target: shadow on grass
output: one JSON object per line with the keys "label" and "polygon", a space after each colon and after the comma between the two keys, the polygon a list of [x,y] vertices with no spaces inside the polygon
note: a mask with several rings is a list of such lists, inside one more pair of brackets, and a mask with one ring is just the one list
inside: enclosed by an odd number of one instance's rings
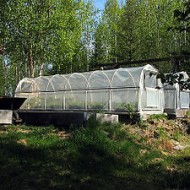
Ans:
{"label": "shadow on grass", "polygon": [[[109,190],[144,189],[186,189],[190,186],[189,181],[190,173],[176,170],[171,172],[165,169],[160,163],[150,164],[138,163],[143,160],[137,158],[140,147],[131,141],[125,145],[118,144],[118,143],[107,138],[107,135],[98,130],[86,129],[80,129],[73,133],[70,139],[66,140],[58,140],[53,144],[49,143],[48,146],[28,145],[19,144],[17,135],[10,135],[0,136],[0,177],[1,181],[0,186],[0,190],[15,190],[19,189],[30,190],[45,190],[49,189],[56,190],[78,189],[85,190]],[[49,136],[48,139],[44,139],[44,141],[53,141]],[[180,159],[174,161],[174,162],[180,164]],[[136,148],[136,153],[131,152]],[[26,134],[25,139],[29,138]],[[145,162],[149,160],[148,159],[143,161]]]}

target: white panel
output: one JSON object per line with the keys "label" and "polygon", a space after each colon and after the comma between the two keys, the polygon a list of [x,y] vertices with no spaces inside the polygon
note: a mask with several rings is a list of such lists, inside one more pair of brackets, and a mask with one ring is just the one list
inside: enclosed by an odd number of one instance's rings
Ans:
{"label": "white panel", "polygon": [[109,108],[109,91],[107,90],[93,90],[88,92],[88,104],[87,102],[88,109],[97,110],[108,110]]}
{"label": "white panel", "polygon": [[154,89],[150,88],[146,88],[147,96],[147,107],[160,107],[160,97],[159,90]]}
{"label": "white panel", "polygon": [[190,98],[189,93],[184,92],[180,92],[180,102],[181,108],[189,108],[190,102]]}
{"label": "white panel", "polygon": [[112,90],[111,109],[117,111],[127,111],[129,105],[136,111],[138,108],[138,89],[130,88],[126,89],[116,89]]}
{"label": "white panel", "polygon": [[165,108],[168,109],[176,109],[176,94],[177,96],[176,92],[177,94],[176,90],[171,89],[170,91],[170,89],[166,89],[164,90],[165,102]]}
{"label": "white panel", "polygon": [[0,124],[12,124],[12,114],[13,114],[12,110],[0,110]]}

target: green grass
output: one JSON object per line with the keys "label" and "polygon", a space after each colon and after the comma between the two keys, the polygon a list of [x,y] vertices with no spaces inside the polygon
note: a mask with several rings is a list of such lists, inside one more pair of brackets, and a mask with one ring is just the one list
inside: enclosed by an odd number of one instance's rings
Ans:
{"label": "green grass", "polygon": [[164,114],[152,114],[154,115],[150,115],[148,119],[149,122],[157,120],[167,120],[167,116]]}
{"label": "green grass", "polygon": [[[190,188],[190,149],[188,148],[183,151],[178,152],[167,149],[167,144],[171,138],[163,126],[158,126],[155,129],[157,136],[149,142],[151,138],[147,136],[148,132],[152,134],[152,129],[148,122],[146,125],[125,125],[119,124],[115,125],[107,124],[100,124],[91,120],[87,127],[72,128],[66,133],[57,129],[52,126],[46,127],[10,126],[4,127],[0,127],[0,189],[3,190],[11,189],[16,190],[18,189],[33,190],[39,189],[44,190],[50,189],[55,190],[71,189],[112,190],[118,189],[122,190],[131,189],[186,189]],[[171,134],[177,139],[187,143],[189,138],[188,134],[178,130],[179,136],[174,130]],[[164,147],[162,142],[167,143]],[[158,148],[162,145],[162,149]]]}

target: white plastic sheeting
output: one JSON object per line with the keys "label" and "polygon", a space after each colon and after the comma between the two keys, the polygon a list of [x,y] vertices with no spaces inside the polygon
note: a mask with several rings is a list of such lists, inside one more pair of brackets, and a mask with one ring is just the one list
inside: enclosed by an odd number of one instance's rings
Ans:
{"label": "white plastic sheeting", "polygon": [[150,110],[156,108],[162,110],[163,108],[163,93],[162,89],[159,90],[155,87],[159,84],[156,76],[158,72],[152,65],[147,65],[143,67],[122,68],[111,70],[98,70],[89,72],[60,75],[46,76],[42,76],[35,78],[25,78],[20,81],[15,92],[15,96],[20,97],[26,97],[27,99],[20,109],[49,110],[102,110],[112,112],[127,112],[129,104],[134,111],[141,112],[144,108],[149,107]]}
{"label": "white plastic sheeting", "polygon": [[180,104],[181,108],[189,109],[190,107],[190,92],[186,92],[182,91],[181,93],[180,91]]}
{"label": "white plastic sheeting", "polygon": [[[164,88],[165,102],[165,109],[170,111],[171,113],[171,110],[174,114],[178,108],[178,110],[183,109],[189,109],[190,107],[190,91],[188,90],[181,90],[180,88],[180,84],[176,83],[172,85],[168,84],[164,84]],[[180,74],[183,75],[183,79],[182,80],[186,81],[189,77],[186,72],[180,72],[175,74],[178,75]]]}

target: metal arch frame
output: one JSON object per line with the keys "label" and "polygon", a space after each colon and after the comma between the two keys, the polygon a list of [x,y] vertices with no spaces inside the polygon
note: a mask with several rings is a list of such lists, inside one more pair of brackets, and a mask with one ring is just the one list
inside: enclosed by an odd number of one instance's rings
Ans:
{"label": "metal arch frame", "polygon": [[50,84],[51,84],[52,87],[54,91],[53,94],[54,92],[56,98],[55,89],[53,83],[51,82],[52,78],[54,78],[55,75],[52,75],[49,79],[47,85],[45,89],[45,111],[47,108],[47,93],[48,91],[47,90]]}
{"label": "metal arch frame", "polygon": [[[64,88],[64,90],[67,84],[70,86],[70,90],[71,88],[71,87],[69,83],[67,78],[63,75],[55,74],[57,75],[53,75],[50,79],[50,81],[54,89],[54,93],[56,97],[56,94],[57,90],[56,92],[52,81],[55,77],[61,78],[59,79],[64,79],[65,81]],[[65,91],[63,91],[62,94],[62,107],[65,111]],[[47,92],[46,93],[47,95]]]}
{"label": "metal arch frame", "polygon": [[[71,80],[72,76],[77,75],[82,76],[86,81],[86,85],[87,83],[86,88],[86,90],[88,86],[90,86],[88,79],[86,78],[84,74],[80,73],[73,73],[69,76],[68,80],[68,84],[69,82],[70,87],[72,87],[70,83],[70,78]],[[72,89],[73,88],[71,88],[71,89]]]}
{"label": "metal arch frame", "polygon": [[111,82],[112,83],[115,76],[117,72],[118,74],[118,71],[122,70],[127,72],[131,78],[135,88],[136,87],[137,87],[134,80],[132,75],[127,68],[118,68],[120,69],[116,69],[112,77]]}
{"label": "metal arch frame", "polygon": [[[30,90],[31,88],[32,90],[34,83],[37,87],[39,91],[40,89],[35,79],[36,78],[32,78],[32,83],[31,81]],[[28,97],[30,100],[30,93]],[[27,103],[27,109],[29,105]],[[32,92],[32,91],[31,90],[31,92]],[[37,91],[36,90],[36,92],[37,92]],[[38,93],[38,95],[39,95],[39,94]]]}
{"label": "metal arch frame", "polygon": [[49,79],[46,87],[45,90],[47,93],[47,88],[49,87],[50,83],[55,93],[55,89],[53,83],[51,81],[52,77],[53,79],[55,75],[52,75]]}
{"label": "metal arch frame", "polygon": [[[144,74],[147,72],[151,72],[155,74],[159,73],[158,72],[158,70],[151,65],[150,64],[146,64],[148,65],[143,66],[142,70],[140,74],[140,85],[138,85],[143,87],[141,89],[140,87],[138,99],[139,104],[138,105],[138,109],[141,114],[142,110],[143,112],[142,101],[141,97],[143,92],[144,86],[144,82],[146,82],[142,79],[144,79]],[[143,81],[143,85],[142,83]]]}
{"label": "metal arch frame", "polygon": [[[111,82],[109,78],[104,71],[96,70],[98,71],[93,71],[90,75],[88,79],[90,85],[90,81],[92,77],[95,73],[99,73],[104,74],[102,75],[106,77],[106,78],[109,83],[109,93],[108,106],[108,110],[111,110],[111,90],[112,86]],[[91,96],[91,101],[92,99],[92,94]]]}
{"label": "metal arch frame", "polygon": [[[103,73],[103,74],[107,79],[109,83],[110,89],[112,87],[111,82],[109,78],[104,71],[98,70],[94,71],[90,74],[90,75],[88,79],[88,81],[90,81],[90,80],[94,74],[95,73],[99,72],[102,73]],[[91,82],[89,82],[89,83],[90,83]]]}
{"label": "metal arch frame", "polygon": [[[36,84],[38,83],[36,81],[40,79],[45,79],[47,82],[47,86],[44,88],[46,92],[47,87],[49,83],[49,81],[50,79],[44,76],[40,76],[38,77],[35,79],[34,79]],[[40,91],[39,84],[38,86],[37,84],[39,91],[35,92],[38,93],[38,98],[40,93],[40,92],[44,92],[42,91]],[[44,108],[46,111],[46,93],[45,96]]]}
{"label": "metal arch frame", "polygon": [[[40,90],[38,83],[36,81],[40,79],[45,79],[47,81],[47,85],[49,80],[47,77],[43,76],[38,76],[40,77],[34,78],[35,83],[37,84],[39,92],[42,92],[44,90]],[[46,89],[46,88],[47,87],[43,88]]]}
{"label": "metal arch frame", "polygon": [[26,83],[29,79],[30,80],[30,84],[29,84],[31,87],[31,83],[32,84],[34,79],[28,78],[22,78],[24,79],[20,80],[18,85],[15,91],[15,94],[20,93],[22,93],[22,88],[21,87],[24,82]]}
{"label": "metal arch frame", "polygon": [[[119,73],[119,71],[124,71],[129,74],[131,80],[132,79],[132,81],[134,85],[134,88],[136,88],[137,86],[134,80],[134,78],[133,75],[131,73],[127,68],[119,68],[119,69],[116,69],[112,77],[111,81],[113,84],[114,79],[116,75],[116,73]],[[112,98],[112,94],[111,94],[111,98]],[[137,91],[136,91],[137,94]],[[111,92],[110,92],[111,93]],[[111,101],[112,102],[112,101]],[[111,106],[112,106],[112,105]]]}
{"label": "metal arch frame", "polygon": [[[80,88],[72,89],[72,87],[71,83],[72,77],[76,76],[80,78],[85,81],[86,84],[84,85],[85,87],[80,91],[84,91],[85,99],[85,109],[89,108],[88,107],[88,100],[94,101],[93,100],[93,93],[90,93],[91,90],[105,90],[106,96],[107,97],[105,100],[106,104],[106,109],[111,110],[112,106],[112,89],[114,88],[113,83],[113,82],[116,78],[117,73],[119,73],[119,71],[124,71],[129,77],[130,82],[131,80],[134,87],[134,88],[138,87],[138,83],[135,83],[135,78],[132,76],[135,76],[135,71],[133,72],[132,70],[125,68],[118,68],[120,69],[111,70],[113,71],[108,73],[108,72],[100,70],[98,70],[86,73],[75,73],[64,75],[53,75],[48,77],[42,76],[35,79],[32,79],[30,86],[32,86],[29,88],[34,89],[32,88],[35,84],[38,90],[36,92],[40,91],[39,85],[36,81],[40,78],[45,79],[44,83],[45,82],[47,82],[47,84],[45,88],[45,102],[46,100],[48,95],[47,90],[50,84],[51,84],[55,94],[55,96],[57,91],[62,91],[62,102],[62,107],[65,111],[66,103],[66,91],[80,90]],[[141,67],[143,68],[138,71],[139,83],[140,87],[141,85],[142,77],[145,70],[152,72],[156,72],[156,70],[155,70],[150,67]],[[92,86],[92,84],[99,84],[94,81],[94,83],[92,79],[96,78],[97,76],[101,76],[100,77],[105,79],[105,80],[104,84],[109,85],[107,87],[104,85],[103,88],[96,85]],[[63,79],[64,80],[63,91],[62,89],[56,91],[53,80],[54,78],[56,82],[56,78],[60,78],[60,83]],[[138,102],[139,100],[141,91],[139,89]],[[46,108],[46,102],[45,104],[45,110]],[[138,108],[139,110],[139,106],[138,104]],[[86,96],[85,94],[86,91]],[[108,107],[107,105],[108,102]]]}
{"label": "metal arch frame", "polygon": [[[85,90],[85,110],[87,110],[87,106],[88,96],[88,88],[90,85],[89,81],[85,75],[81,73],[73,73],[69,76],[68,81],[68,82],[71,88],[70,80],[72,77],[72,76],[76,75],[80,76],[85,79],[86,83],[86,89],[82,89]],[[72,92],[72,87],[71,90]]]}

